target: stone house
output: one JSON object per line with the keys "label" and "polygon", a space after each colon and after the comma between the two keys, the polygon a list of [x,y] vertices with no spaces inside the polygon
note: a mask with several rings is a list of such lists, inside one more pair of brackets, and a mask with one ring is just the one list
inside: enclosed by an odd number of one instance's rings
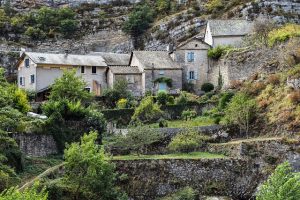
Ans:
{"label": "stone house", "polygon": [[148,91],[155,93],[159,91],[167,91],[170,93],[178,93],[182,88],[182,68],[174,59],[174,53],[166,51],[132,51],[129,66],[137,66],[142,73],[142,93],[144,94]]}
{"label": "stone house", "polygon": [[201,89],[202,84],[208,81],[208,72],[209,60],[207,54],[209,48],[212,48],[200,38],[194,37],[181,44],[177,46],[176,50],[174,53],[176,62],[182,67],[183,71],[183,85],[186,86],[186,84],[192,84],[194,89],[197,94],[199,94]]}
{"label": "stone house", "polygon": [[249,34],[253,31],[254,26],[253,22],[246,20],[208,20],[206,27],[204,40],[205,42],[213,47],[215,47],[219,45],[229,45],[237,47],[241,45],[242,42],[244,37]]}
{"label": "stone house", "polygon": [[48,89],[54,83],[55,79],[61,77],[64,70],[68,70],[75,69],[78,76],[82,76],[85,81],[86,81],[87,85],[86,89],[98,95],[102,94],[103,89],[107,87],[106,76],[105,76],[108,65],[106,64],[104,59],[100,56],[86,55],[74,55],[66,53],[64,54],[36,53],[37,52],[23,52],[17,64],[18,74],[18,87],[38,93],[40,93]]}

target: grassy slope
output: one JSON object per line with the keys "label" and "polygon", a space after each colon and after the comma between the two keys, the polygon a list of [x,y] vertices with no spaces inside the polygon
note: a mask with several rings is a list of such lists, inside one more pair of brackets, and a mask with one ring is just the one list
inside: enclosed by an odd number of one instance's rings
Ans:
{"label": "grassy slope", "polygon": [[[189,127],[203,126],[207,126],[212,125],[214,124],[213,119],[212,119],[208,117],[203,117],[199,116],[201,117],[197,117],[194,119],[186,121],[184,120],[180,120],[168,121],[168,127],[171,128]],[[148,125],[149,127],[154,128],[158,128],[159,126],[159,124],[157,123],[153,123],[155,124]]]}
{"label": "grassy slope", "polygon": [[209,159],[226,158],[224,155],[220,154],[216,154],[205,152],[192,152],[190,153],[178,153],[174,154],[158,155],[139,155],[141,156],[136,155],[132,155],[116,156],[113,157],[112,160],[136,160],[155,159]]}

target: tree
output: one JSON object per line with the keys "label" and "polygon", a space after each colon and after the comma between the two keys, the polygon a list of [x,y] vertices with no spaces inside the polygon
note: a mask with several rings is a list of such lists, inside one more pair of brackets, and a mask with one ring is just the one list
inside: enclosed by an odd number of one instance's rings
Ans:
{"label": "tree", "polygon": [[140,5],[136,6],[134,10],[130,13],[128,18],[125,22],[123,26],[123,31],[128,34],[129,34],[134,37],[136,37],[142,34],[148,29],[150,25],[153,21],[154,16],[153,11],[147,4],[143,4],[145,5]]}
{"label": "tree", "polygon": [[13,187],[9,189],[6,190],[0,194],[0,200],[47,200],[48,196],[48,194],[45,187],[41,189],[40,190],[40,185],[37,181],[32,187],[28,188],[27,187],[24,191],[20,191],[17,187]]}
{"label": "tree", "polygon": [[247,95],[245,93],[239,92],[232,98],[230,102],[227,106],[225,110],[225,118],[228,124],[238,125],[240,129],[240,133],[244,130],[248,136],[249,126],[249,125],[252,119],[254,118],[257,107],[256,102],[254,99],[252,99]]}
{"label": "tree", "polygon": [[95,144],[97,137],[97,132],[90,132],[89,134],[85,134],[81,139],[81,143],[73,143],[65,150],[64,154],[66,163],[65,164],[65,171],[64,180],[67,184],[72,186],[75,190],[75,200],[80,200],[82,195],[89,199],[100,199],[102,200],[119,199],[122,194],[118,192],[115,186],[116,173],[114,172],[115,168],[113,164],[109,162],[109,160],[104,153],[104,149],[99,146]]}
{"label": "tree", "polygon": [[268,46],[268,38],[269,32],[275,28],[275,24],[272,22],[268,20],[257,20],[256,22],[255,20],[254,26],[255,38],[261,43],[266,46]]}
{"label": "tree", "polygon": [[84,80],[80,77],[76,76],[76,71],[74,70],[69,71],[65,70],[61,78],[56,79],[54,83],[51,88],[51,92],[49,98],[50,101],[57,101],[65,99],[75,102],[77,101],[86,102],[90,100],[91,100],[92,95],[86,89],[85,91],[86,84]]}
{"label": "tree", "polygon": [[296,200],[300,199],[300,173],[293,173],[290,165],[288,162],[284,162],[284,163],[278,166],[273,174],[269,177],[267,181],[265,181],[259,190],[256,197],[257,200]]}
{"label": "tree", "polygon": [[129,149],[131,149],[140,155],[142,152],[147,153],[147,150],[150,145],[161,140],[163,136],[160,132],[155,129],[148,128],[141,126],[137,126],[139,127],[129,129],[127,134],[125,135],[121,135],[117,137],[117,142],[113,145],[116,146],[121,147],[125,147]]}
{"label": "tree", "polygon": [[159,91],[157,95],[157,102],[161,105],[166,105],[167,104],[169,95],[164,91]]}
{"label": "tree", "polygon": [[156,121],[160,118],[161,118],[163,113],[160,108],[160,106],[153,101],[153,97],[150,96],[143,98],[140,104],[135,110],[134,114],[132,117],[132,122],[134,123],[140,121],[146,123],[150,123]]}
{"label": "tree", "polygon": [[60,23],[60,31],[65,37],[69,37],[73,35],[72,34],[77,30],[77,21],[70,19],[65,19],[67,20],[62,20]]}
{"label": "tree", "polygon": [[104,95],[106,102],[107,106],[111,107],[112,108],[116,107],[117,103],[120,99],[127,99],[128,101],[129,102],[132,98],[132,96],[129,90],[128,89],[128,84],[126,80],[124,79],[120,79],[114,83],[113,88],[107,89],[104,91]]}

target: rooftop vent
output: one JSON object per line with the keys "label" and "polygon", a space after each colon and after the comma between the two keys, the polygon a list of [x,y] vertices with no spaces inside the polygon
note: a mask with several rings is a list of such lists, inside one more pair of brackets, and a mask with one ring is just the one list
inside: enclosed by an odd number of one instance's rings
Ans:
{"label": "rooftop vent", "polygon": [[44,57],[38,57],[40,61],[45,61],[47,59]]}

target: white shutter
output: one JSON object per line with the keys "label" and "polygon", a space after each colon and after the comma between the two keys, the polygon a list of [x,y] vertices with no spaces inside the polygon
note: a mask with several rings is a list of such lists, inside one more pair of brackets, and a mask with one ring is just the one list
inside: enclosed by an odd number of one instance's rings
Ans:
{"label": "white shutter", "polygon": [[186,78],[188,81],[189,79],[189,71],[187,71]]}
{"label": "white shutter", "polygon": [[198,71],[196,71],[198,70],[194,71],[194,79],[197,80],[198,80]]}

